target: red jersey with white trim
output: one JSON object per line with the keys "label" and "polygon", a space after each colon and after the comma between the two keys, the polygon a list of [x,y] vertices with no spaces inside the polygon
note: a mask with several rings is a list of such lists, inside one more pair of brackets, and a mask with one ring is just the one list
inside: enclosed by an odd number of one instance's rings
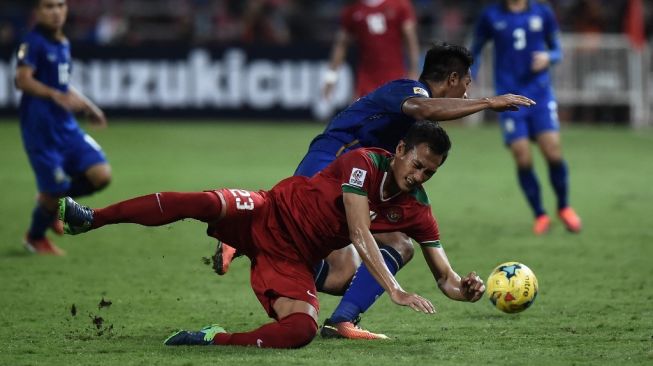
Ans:
{"label": "red jersey with white trim", "polygon": [[294,246],[303,260],[314,263],[324,258],[332,251],[347,246],[350,242],[345,210],[343,202],[343,191],[367,196],[370,205],[371,225],[371,232],[402,232],[422,244],[437,244],[439,240],[439,231],[425,192],[421,186],[408,193],[400,193],[392,197],[382,197],[382,188],[386,179],[390,179],[389,165],[393,155],[385,150],[376,148],[360,148],[342,155],[323,170],[311,178],[297,176],[286,179],[277,184],[269,193],[271,206],[267,213],[265,220],[257,220],[254,224],[253,233],[257,242],[268,241],[283,242]]}
{"label": "red jersey with white trim", "polygon": [[404,61],[403,44],[403,34],[402,29],[404,24],[415,21],[414,10],[409,0],[386,0],[375,6],[370,6],[361,1],[357,1],[353,4],[344,8],[341,14],[341,22],[344,29],[357,43],[359,50],[359,59],[357,71],[357,91],[359,97],[368,93],[389,81],[406,77],[406,69]]}

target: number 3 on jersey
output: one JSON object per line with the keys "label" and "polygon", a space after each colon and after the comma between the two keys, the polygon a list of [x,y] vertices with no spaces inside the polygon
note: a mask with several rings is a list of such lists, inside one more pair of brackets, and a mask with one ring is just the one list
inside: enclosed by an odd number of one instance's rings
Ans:
{"label": "number 3 on jersey", "polygon": [[521,50],[525,48],[527,44],[526,39],[526,33],[524,29],[522,28],[516,28],[513,32],[514,42],[514,46],[515,50]]}
{"label": "number 3 on jersey", "polygon": [[254,202],[249,191],[237,189],[229,189],[230,193],[235,197],[236,207],[239,210],[254,210]]}

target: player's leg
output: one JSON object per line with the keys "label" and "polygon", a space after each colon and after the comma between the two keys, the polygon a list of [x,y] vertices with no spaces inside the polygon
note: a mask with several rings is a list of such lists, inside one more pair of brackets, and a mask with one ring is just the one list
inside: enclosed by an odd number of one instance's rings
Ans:
{"label": "player's leg", "polygon": [[537,137],[537,143],[548,164],[550,181],[557,198],[558,215],[570,232],[580,232],[582,225],[581,220],[575,211],[569,204],[568,200],[569,182],[568,166],[562,156],[559,131],[548,131],[540,133]]}
{"label": "player's leg", "polygon": [[516,166],[518,182],[521,189],[534,215],[535,219],[533,226],[533,232],[537,235],[541,235],[547,232],[550,226],[550,219],[543,208],[542,204],[540,187],[538,179],[534,171],[529,139],[528,116],[525,111],[521,110],[513,113],[502,113],[500,118],[504,141],[509,148]]}
{"label": "player's leg", "polygon": [[26,248],[31,252],[42,254],[60,255],[64,255],[65,251],[55,245],[46,235],[47,229],[53,226],[56,221],[56,212],[58,197],[47,193],[40,193],[37,199],[37,203],[32,213],[32,220],[28,231],[25,237],[24,244]]}
{"label": "player's leg", "polygon": [[82,173],[74,177],[71,183],[71,186],[66,195],[74,198],[89,195],[99,191],[107,187],[111,180],[111,166],[107,163],[98,163],[91,166]]}
{"label": "player's leg", "polygon": [[[365,265],[359,265],[340,302],[323,327],[321,333],[322,337],[331,337],[361,339],[387,339],[386,335],[373,333],[360,328],[357,324],[361,314],[368,310],[384,291],[374,278]],[[413,258],[414,250],[411,239],[402,233],[385,233],[374,235],[388,269],[394,275],[407,263]],[[328,258],[333,262],[335,258]]]}
{"label": "player's leg", "polygon": [[197,332],[179,331],[167,339],[163,344],[170,345],[225,345],[256,346],[262,348],[298,348],[306,345],[311,342],[317,331],[317,324],[319,304],[315,292],[316,292],[312,273],[305,264],[281,259],[283,266],[271,263],[276,259],[263,255],[258,255],[253,261],[251,280],[252,287],[256,295],[270,317],[277,319],[252,331],[239,333],[228,333],[214,326],[205,328],[209,332]]}
{"label": "player's leg", "polygon": [[207,326],[196,332],[183,330],[175,333],[165,340],[164,344],[169,346],[186,345],[209,345],[254,346],[261,348],[299,348],[311,343],[317,332],[317,310],[309,303],[299,300],[283,297],[279,297],[274,301],[273,308],[277,315],[277,320],[248,332],[230,333],[218,325]]}
{"label": "player's leg", "polygon": [[54,149],[46,149],[48,150],[28,151],[29,160],[35,174],[39,191],[36,204],[32,212],[31,222],[28,230],[25,236],[24,244],[28,251],[45,254],[61,255],[65,252],[57,247],[46,235],[46,231],[56,222],[58,194],[55,192],[61,192],[66,190],[69,186],[69,180],[63,168],[63,157]]}
{"label": "player's leg", "polygon": [[336,296],[340,296],[344,295],[348,288],[351,281],[362,262],[359,255],[354,246],[350,244],[346,247],[332,252],[328,257],[319,264],[315,270],[315,278],[317,290],[321,292]]}
{"label": "player's leg", "polygon": [[121,223],[133,223],[148,226],[160,226],[186,218],[190,218],[209,223],[217,221],[225,215],[224,199],[221,192],[160,192],[130,199],[110,205],[104,208],[94,209],[79,205],[69,197],[64,198],[59,201],[59,217],[65,224],[67,233],[76,234],[99,228],[105,225]]}
{"label": "player's leg", "polygon": [[81,130],[73,137],[68,139],[65,152],[66,160],[66,170],[71,178],[70,186],[64,195],[69,196],[74,198],[89,195],[105,188],[111,182],[111,168],[101,147],[91,136]]}

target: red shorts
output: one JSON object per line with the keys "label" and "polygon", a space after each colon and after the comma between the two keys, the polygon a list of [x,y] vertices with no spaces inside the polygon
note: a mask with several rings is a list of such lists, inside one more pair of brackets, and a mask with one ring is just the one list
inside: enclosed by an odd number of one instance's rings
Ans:
{"label": "red shorts", "polygon": [[299,258],[298,250],[278,235],[279,231],[274,219],[274,206],[265,191],[254,192],[237,189],[224,189],[216,191],[221,193],[224,198],[226,206],[226,216],[217,223],[209,225],[208,234],[221,240],[238,249],[251,259],[251,286],[260,302],[270,317],[277,318],[272,306],[278,297],[285,297],[306,302],[310,304],[319,312],[319,305],[311,264]]}

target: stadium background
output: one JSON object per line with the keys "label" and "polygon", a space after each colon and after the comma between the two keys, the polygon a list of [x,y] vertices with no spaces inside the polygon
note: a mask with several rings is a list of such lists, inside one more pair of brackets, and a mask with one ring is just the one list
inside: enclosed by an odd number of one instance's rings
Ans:
{"label": "stadium background", "polygon": [[[562,0],[551,2],[562,27],[565,58],[555,69],[566,155],[573,167],[571,198],[584,220],[583,234],[570,236],[558,225],[543,239],[530,235],[531,217],[514,181],[511,162],[491,113],[445,124],[454,142],[451,162],[427,187],[442,228],[448,255],[459,272],[477,270],[484,278],[496,264],[509,260],[524,261],[537,273],[542,290],[533,308],[515,317],[497,313],[485,300],[473,305],[449,302],[436,289],[419,257],[398,276],[404,286],[434,300],[440,314],[428,319],[396,307],[385,297],[364,316],[365,326],[394,336],[391,344],[317,340],[307,348],[293,352],[236,349],[165,349],[159,344],[171,330],[220,322],[229,329],[242,330],[266,320],[248,286],[247,263],[237,262],[228,277],[217,279],[201,261],[212,253],[213,242],[204,236],[202,224],[187,222],[162,228],[115,227],[87,236],[54,238],[69,254],[64,258],[33,257],[24,252],[20,245],[35,193],[33,177],[21,145],[16,109],[17,95],[13,87],[13,50],[30,21],[27,1],[0,2],[0,191],[3,195],[0,214],[0,364],[200,364],[205,362],[279,364],[395,364],[399,363],[478,364],[649,364],[653,358],[653,287],[651,203],[653,199],[653,135],[650,128],[652,75],[650,41],[653,30],[653,6],[650,1]],[[333,105],[320,100],[319,88],[343,1],[71,0],[67,32],[73,43],[75,85],[107,111],[109,129],[89,131],[105,149],[114,169],[114,181],[106,191],[83,201],[94,207],[135,195],[164,190],[192,191],[221,186],[263,190],[292,173],[312,137],[321,130],[328,115],[350,101],[354,63],[343,69]],[[425,48],[431,38],[468,44],[473,21],[487,1],[420,1],[413,1],[419,20],[419,40]],[[492,95],[488,58],[471,95]],[[321,295],[324,319],[338,299]],[[643,11],[634,15],[628,11],[628,3],[641,3]],[[545,203],[551,209],[554,196],[545,188]],[[98,307],[101,297],[113,301],[111,307]],[[544,172],[544,162],[537,160],[537,171]]]}

